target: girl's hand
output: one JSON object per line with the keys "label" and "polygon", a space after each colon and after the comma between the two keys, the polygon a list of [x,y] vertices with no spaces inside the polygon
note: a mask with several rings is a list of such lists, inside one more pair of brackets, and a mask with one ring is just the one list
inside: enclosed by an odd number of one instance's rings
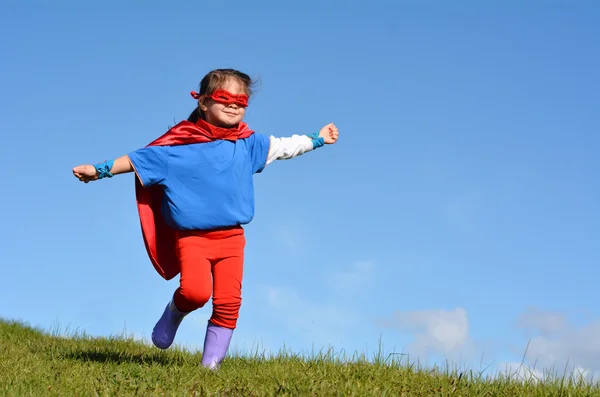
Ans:
{"label": "girl's hand", "polygon": [[95,167],[91,165],[81,165],[73,168],[73,172],[74,176],[84,183],[88,183],[89,181],[93,181],[98,179],[98,175],[97,171]]}
{"label": "girl's hand", "polygon": [[331,144],[335,143],[338,139],[339,132],[338,131],[337,127],[332,123],[330,123],[322,128],[320,131],[320,135],[319,136],[323,138],[325,144]]}

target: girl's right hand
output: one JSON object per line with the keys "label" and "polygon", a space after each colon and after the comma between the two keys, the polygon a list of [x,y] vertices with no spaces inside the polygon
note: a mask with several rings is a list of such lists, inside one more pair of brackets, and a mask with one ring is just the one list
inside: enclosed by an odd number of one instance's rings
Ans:
{"label": "girl's right hand", "polygon": [[98,175],[97,171],[95,167],[91,165],[81,165],[73,168],[73,172],[74,176],[84,183],[88,183],[89,181],[93,181],[98,179]]}
{"label": "girl's right hand", "polygon": [[319,136],[323,138],[325,144],[333,144],[337,142],[339,134],[338,128],[336,127],[334,123],[331,123],[321,128]]}

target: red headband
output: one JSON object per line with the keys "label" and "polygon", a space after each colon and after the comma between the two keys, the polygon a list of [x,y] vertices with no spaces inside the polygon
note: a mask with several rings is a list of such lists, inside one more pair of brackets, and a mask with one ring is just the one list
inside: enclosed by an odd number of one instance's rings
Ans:
{"label": "red headband", "polygon": [[[228,105],[231,104],[236,104],[242,107],[248,107],[248,95],[244,94],[233,94],[225,90],[218,89],[213,92],[209,97],[215,101],[221,103]],[[195,99],[200,99],[201,95],[195,91],[191,91],[191,96]]]}

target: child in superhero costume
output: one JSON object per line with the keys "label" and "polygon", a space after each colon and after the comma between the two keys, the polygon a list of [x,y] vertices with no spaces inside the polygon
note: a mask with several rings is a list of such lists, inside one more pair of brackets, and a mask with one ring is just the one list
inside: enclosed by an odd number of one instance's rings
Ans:
{"label": "child in superhero costume", "polygon": [[262,172],[265,166],[276,160],[289,159],[337,141],[339,132],[334,124],[325,125],[318,133],[280,138],[254,133],[243,120],[250,95],[252,82],[248,75],[233,69],[218,69],[210,72],[201,80],[199,93],[191,92],[198,105],[186,121],[182,121],[147,146],[119,158],[94,165],[80,165],[73,169],[74,176],[85,183],[123,173],[136,172],[135,191],[143,238],[148,255],[155,269],[164,279],[169,280],[180,274],[180,284],[152,331],[152,341],[158,348],[166,349],[171,346],[180,323],[187,314],[205,305],[212,296],[213,311],[207,326],[201,364],[212,369],[218,368],[225,357],[236,325],[241,304],[241,292],[245,241],[243,225],[250,222],[254,215],[254,197],[253,174]]}

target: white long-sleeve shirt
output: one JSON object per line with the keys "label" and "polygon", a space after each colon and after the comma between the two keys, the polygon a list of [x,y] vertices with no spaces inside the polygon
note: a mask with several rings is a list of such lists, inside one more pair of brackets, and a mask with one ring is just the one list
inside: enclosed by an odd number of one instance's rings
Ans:
{"label": "white long-sleeve shirt", "polygon": [[290,137],[284,137],[278,138],[270,135],[270,145],[266,165],[267,165],[276,160],[286,160],[303,154],[309,151],[313,150],[313,143],[311,138],[305,135],[299,135],[295,134]]}

